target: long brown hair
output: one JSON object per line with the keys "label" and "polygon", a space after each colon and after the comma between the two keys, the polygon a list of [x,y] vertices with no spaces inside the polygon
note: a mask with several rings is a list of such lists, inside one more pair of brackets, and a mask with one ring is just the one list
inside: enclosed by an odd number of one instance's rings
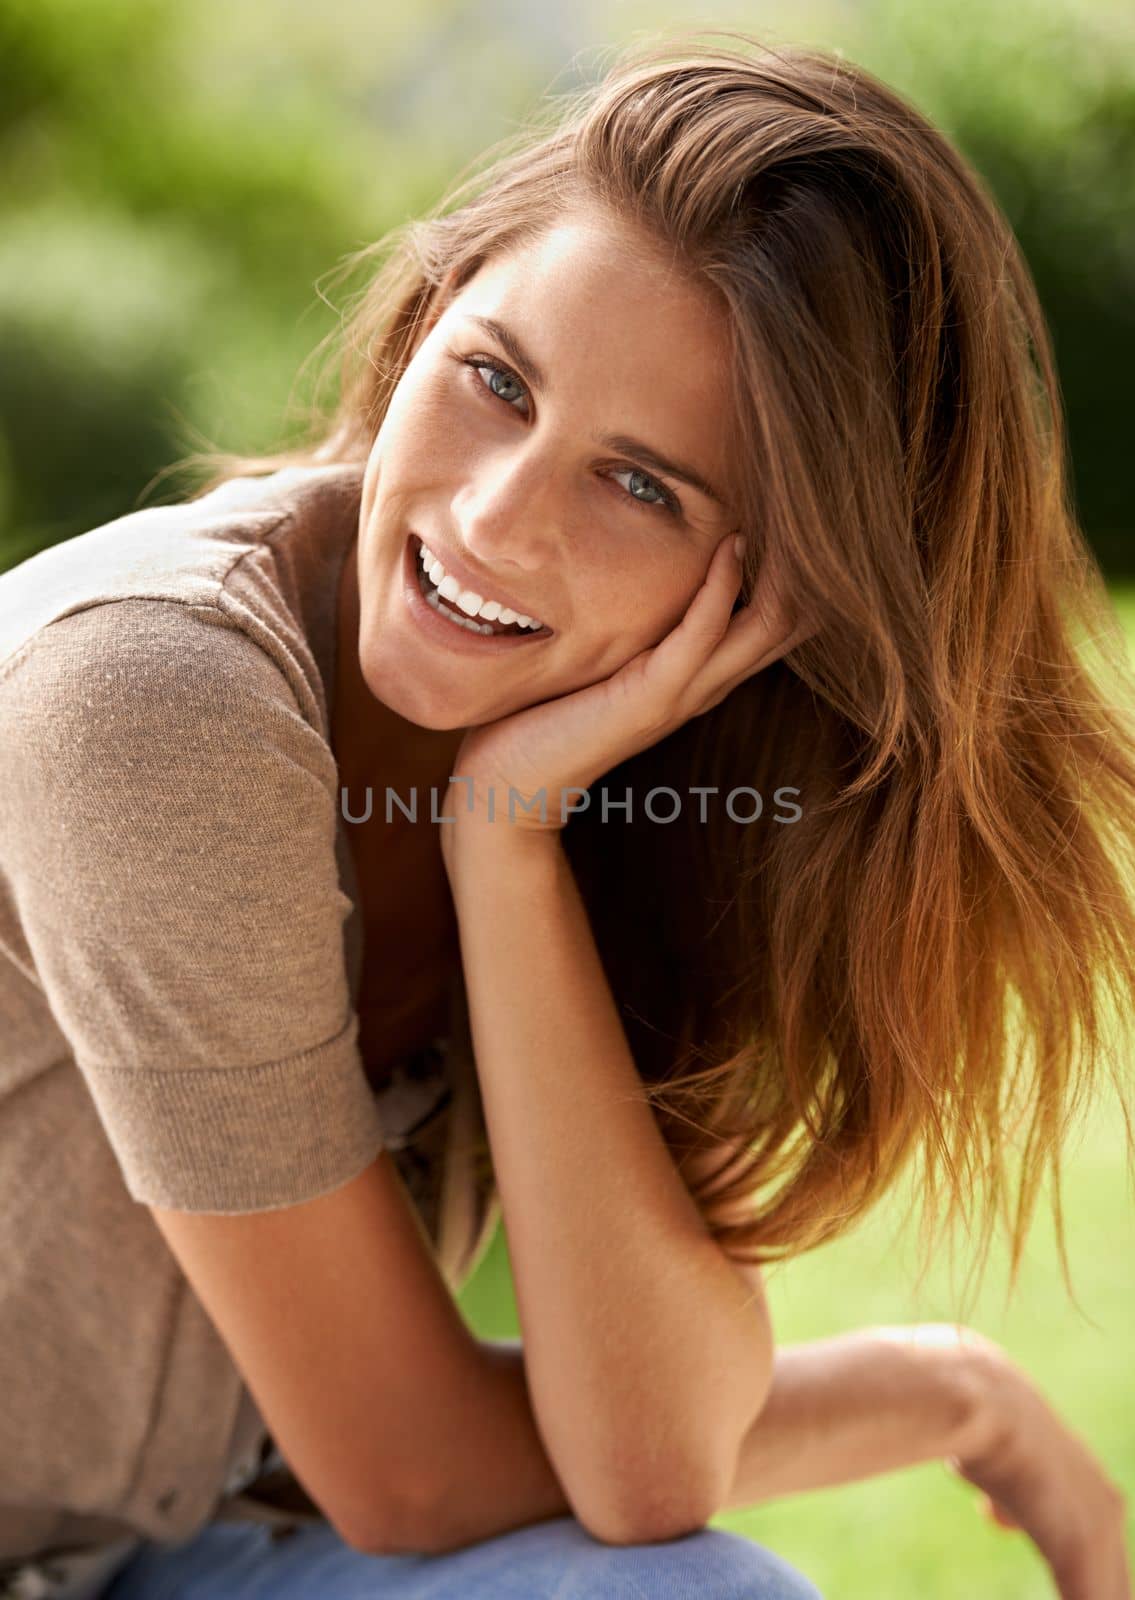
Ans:
{"label": "long brown hair", "polygon": [[[858,65],[814,48],[771,49],[746,34],[718,31],[726,46],[693,34],[622,51],[596,86],[550,98],[432,209],[347,260],[368,279],[332,348],[340,395],[303,444],[254,458],[218,452],[186,459],[223,479],[299,463],[364,461],[439,290],[551,225],[582,198],[633,222],[728,310],[733,335],[736,445],[751,578],[770,551],[793,576],[793,600],[818,631],[700,717],[606,776],[563,834],[650,1104],[710,1229],[730,1255],[760,1264],[794,1256],[848,1230],[921,1152],[925,1264],[943,1225],[965,1219],[970,1260],[984,1271],[996,1216],[1010,1229],[1012,1293],[1045,1167],[1050,1164],[1061,1266],[1071,1295],[1060,1198],[1060,1154],[1075,1116],[1118,1051],[1108,1038],[1135,1001],[1135,698],[1120,625],[1071,503],[1064,420],[1050,341],[1033,282],[1010,227],[978,175],[920,113]],[[722,805],[688,805],[675,823],[601,821],[601,790],[618,799],[664,786],[792,793],[799,820],[734,821]],[[1015,1210],[1008,1214],[1008,1151],[1021,1157]],[[724,1141],[732,1162],[704,1161],[709,1141]],[[1131,1151],[1131,1116],[1116,1074]]]}

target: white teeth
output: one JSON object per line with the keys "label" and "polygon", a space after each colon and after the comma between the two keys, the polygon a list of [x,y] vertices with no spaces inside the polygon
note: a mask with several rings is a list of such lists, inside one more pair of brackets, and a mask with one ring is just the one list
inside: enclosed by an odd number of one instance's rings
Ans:
{"label": "white teeth", "polygon": [[461,618],[440,603],[436,592],[432,592],[426,596],[426,602],[441,615],[453,624],[482,635],[492,635],[495,630],[488,624],[481,625],[471,619]]}
{"label": "white teeth", "polygon": [[[470,618],[480,617],[486,622],[496,621],[503,625],[514,623],[534,631],[544,626],[539,620],[516,612],[494,600],[485,600],[473,590],[461,590],[456,578],[446,574],[442,563],[422,544],[419,553],[419,562],[438,595],[458,607]],[[478,632],[487,631],[477,627]]]}

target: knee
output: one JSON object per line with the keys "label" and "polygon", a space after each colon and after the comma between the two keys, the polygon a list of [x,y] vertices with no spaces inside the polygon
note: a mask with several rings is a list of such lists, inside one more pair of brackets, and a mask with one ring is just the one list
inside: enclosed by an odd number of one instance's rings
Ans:
{"label": "knee", "polygon": [[[804,1574],[770,1549],[743,1536],[725,1530],[705,1528],[665,1543],[623,1547],[637,1578],[646,1578],[644,1592],[696,1594],[700,1600],[824,1600],[819,1590]],[[650,1579],[656,1574],[657,1582],[652,1586]]]}

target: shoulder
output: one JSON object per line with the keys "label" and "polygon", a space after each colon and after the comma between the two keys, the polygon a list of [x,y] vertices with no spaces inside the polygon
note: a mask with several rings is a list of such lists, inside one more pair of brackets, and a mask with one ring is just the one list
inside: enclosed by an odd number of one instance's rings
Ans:
{"label": "shoulder", "polygon": [[[277,845],[280,865],[303,848],[333,849],[338,781],[334,754],[320,729],[306,716],[285,673],[266,651],[215,607],[133,599],[91,607],[59,620],[36,636],[0,680],[0,740],[6,752],[0,781],[10,865],[27,853],[44,868],[46,851],[57,852],[76,871],[108,870],[124,853],[170,871],[179,856],[213,846],[220,856],[247,855],[250,867]],[[86,864],[74,858],[73,843],[84,840]]]}
{"label": "shoulder", "polygon": [[342,464],[335,468],[290,468],[259,478],[232,478],[193,500],[141,508],[51,545],[0,574],[0,680],[38,646],[39,637],[86,613],[92,614],[66,631],[78,644],[113,645],[118,613],[98,614],[109,602],[166,601],[206,615],[211,607],[224,613],[286,663],[302,651],[310,590],[320,593],[342,547],[355,530],[360,489],[358,468]]}
{"label": "shoulder", "polygon": [[199,603],[214,600],[233,567],[286,516],[286,508],[278,505],[255,507],[218,495],[175,504],[140,508],[52,544],[0,574],[0,674],[24,654],[40,634],[62,620],[112,601],[147,599]]}
{"label": "shoulder", "polygon": [[49,735],[63,758],[69,749],[86,751],[103,735],[122,751],[134,736],[154,737],[173,747],[182,732],[223,733],[230,743],[240,739],[245,722],[271,713],[298,715],[298,703],[287,677],[271,654],[216,604],[130,598],[93,605],[56,620],[31,637],[0,673],[0,710],[8,737]]}

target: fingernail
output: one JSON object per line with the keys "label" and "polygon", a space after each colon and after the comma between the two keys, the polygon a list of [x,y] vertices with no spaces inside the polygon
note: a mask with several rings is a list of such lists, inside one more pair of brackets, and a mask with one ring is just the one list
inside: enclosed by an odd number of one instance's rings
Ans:
{"label": "fingernail", "polygon": [[744,536],[736,535],[733,542],[733,546],[736,557],[740,561],[743,557],[745,546]]}

